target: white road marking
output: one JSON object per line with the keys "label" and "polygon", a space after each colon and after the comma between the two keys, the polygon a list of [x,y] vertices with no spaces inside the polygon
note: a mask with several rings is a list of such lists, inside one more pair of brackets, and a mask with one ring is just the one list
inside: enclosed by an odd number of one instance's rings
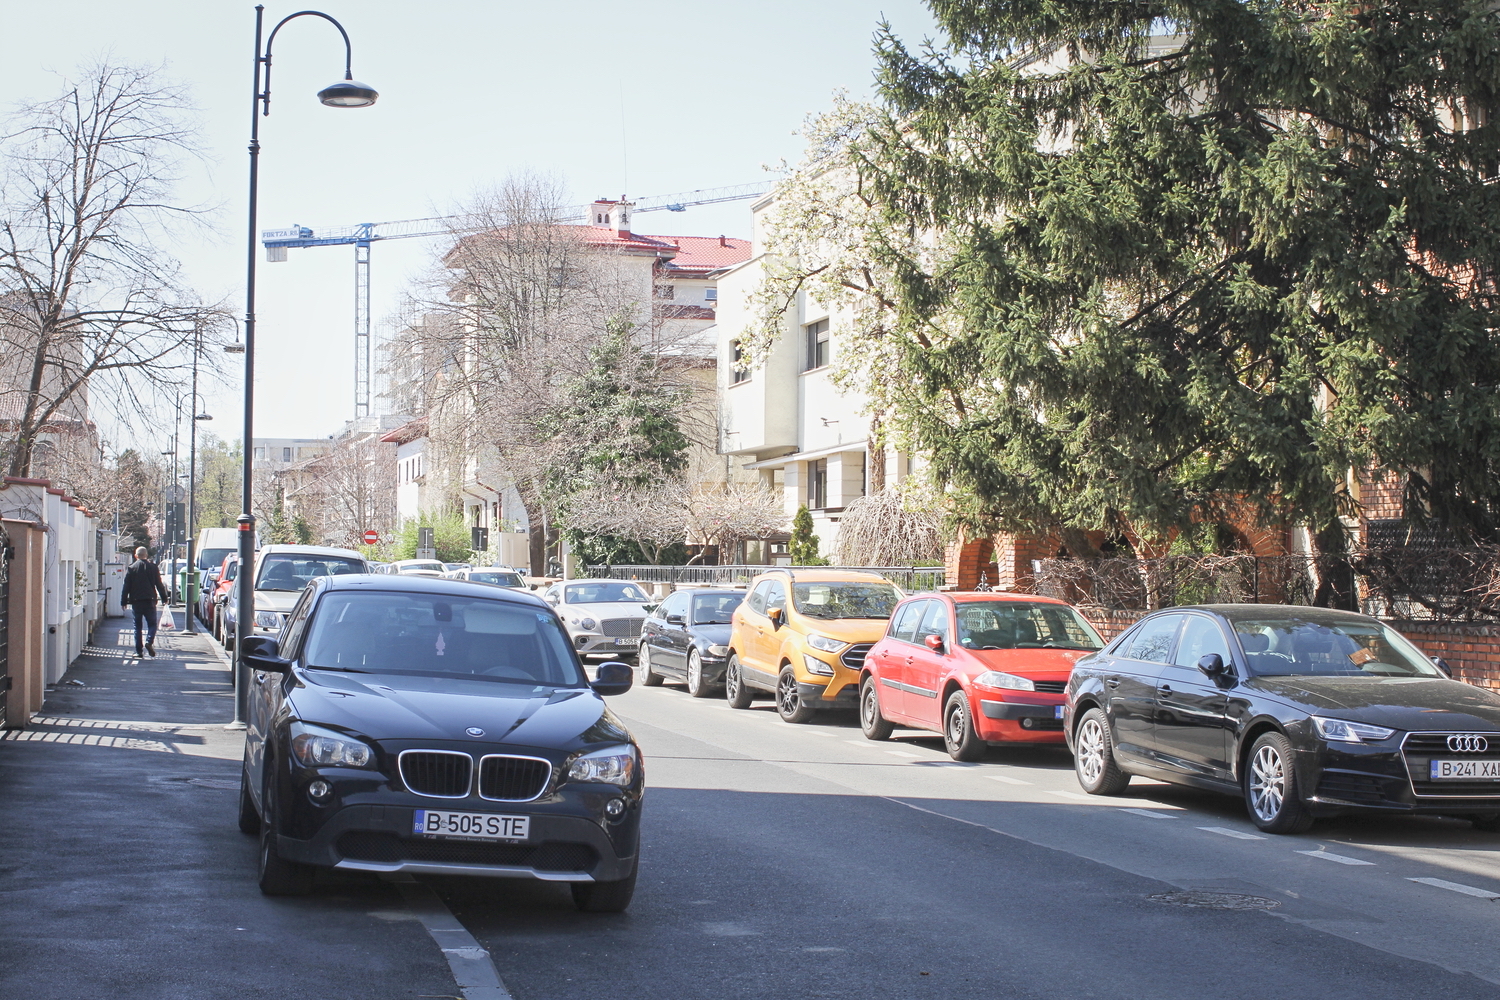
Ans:
{"label": "white road marking", "polygon": [[449,965],[464,1000],[513,1000],[512,995],[504,985],[489,953],[453,915],[432,889],[406,874],[385,877],[395,884],[410,909],[437,943]]}
{"label": "white road marking", "polygon": [[1016,785],[1029,786],[1034,783],[1027,781],[1003,775],[992,774],[983,776],[986,778],[1008,784]]}
{"label": "white road marking", "polygon": [[1213,827],[1198,827],[1198,829],[1237,839],[1248,840],[1264,840],[1264,837],[1222,827]]}
{"label": "white road marking", "polygon": [[1074,799],[1086,801],[1095,801],[1094,797],[1086,794],[1076,792],[1060,790],[1050,790],[1049,788],[1048,793],[1059,796]]}
{"label": "white road marking", "polygon": [[1307,856],[1327,860],[1346,865],[1357,866],[1374,866],[1373,862],[1348,857],[1321,850],[1301,851],[1294,852]]}
{"label": "white road marking", "polygon": [[1124,808],[1124,812],[1148,818],[1170,820],[1177,818],[1166,813],[1137,808]]}
{"label": "white road marking", "polygon": [[1469,886],[1440,879],[1423,877],[1425,878],[1409,878],[1408,881],[1424,884],[1484,899],[1495,900],[1500,899],[1500,893]]}
{"label": "white road marking", "polygon": [[920,759],[920,755],[898,750],[886,750],[888,754],[910,758],[916,759]]}
{"label": "white road marking", "polygon": [[844,742],[850,745],[861,746],[861,747],[874,748],[874,742],[867,740],[845,740]]}

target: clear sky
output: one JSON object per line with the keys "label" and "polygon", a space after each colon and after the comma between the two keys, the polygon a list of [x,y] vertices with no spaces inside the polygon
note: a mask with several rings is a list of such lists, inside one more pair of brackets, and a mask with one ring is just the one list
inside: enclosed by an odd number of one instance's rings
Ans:
{"label": "clear sky", "polygon": [[[527,169],[557,175],[579,202],[625,193],[639,197],[763,180],[765,166],[799,158],[803,117],[826,108],[835,89],[866,95],[872,80],[871,34],[884,17],[911,43],[933,32],[930,14],[918,0],[615,0],[554,0],[550,3],[466,0],[332,0],[321,8],[342,22],[354,43],[354,76],[382,93],[376,107],[358,110],[323,109],[313,94],[342,75],[343,49],[334,27],[313,17],[295,20],[276,38],[272,116],[262,120],[260,228],[353,224],[441,215],[477,189]],[[209,162],[182,188],[186,200],[216,207],[202,236],[175,248],[199,292],[243,311],[246,169],[254,4],[221,0],[57,0],[44,4],[8,0],[0,17],[0,102],[8,105],[55,96],[63,75],[94,58],[164,67],[167,78],[187,86],[200,111]],[[353,415],[353,247],[290,250],[288,262],[260,265],[255,436],[327,436]],[[398,240],[374,246],[372,272],[376,332],[434,251],[429,240]],[[749,236],[748,201],[671,213],[641,214],[634,229],[657,234]],[[238,371],[206,400],[216,434],[240,435]],[[299,8],[288,4],[265,11],[268,25]]]}

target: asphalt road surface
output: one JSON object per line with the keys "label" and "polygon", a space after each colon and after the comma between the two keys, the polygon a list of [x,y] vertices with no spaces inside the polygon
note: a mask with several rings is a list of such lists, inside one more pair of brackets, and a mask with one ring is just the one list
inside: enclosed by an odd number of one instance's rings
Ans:
{"label": "asphalt road surface", "polygon": [[[221,729],[229,708],[227,674],[202,638],[171,637],[155,662],[120,656],[123,636],[107,629],[50,699],[38,726],[0,742],[0,997],[30,1000],[103,996],[124,1000],[237,998],[541,1000],[852,997],[1109,998],[1500,998],[1494,928],[1500,913],[1500,839],[1451,820],[1347,820],[1321,823],[1303,837],[1264,837],[1248,822],[1238,801],[1138,780],[1121,798],[1083,796],[1062,750],[993,749],[982,764],[953,764],[935,736],[902,731],[888,744],[864,741],[851,716],[826,716],[806,727],[782,724],[765,701],[745,712],[671,688],[638,688],[610,702],[643,744],[648,777],[642,877],[627,915],[579,915],[564,886],[533,882],[433,880],[401,886],[362,876],[330,876],[311,899],[267,900],[254,887],[254,843],[233,826],[239,738]],[[491,963],[504,985],[483,985]]]}
{"label": "asphalt road surface", "polygon": [[637,689],[611,702],[641,743],[647,760],[648,793],[642,881],[629,914],[603,918],[572,913],[565,892],[553,886],[507,887],[502,897],[467,883],[437,886],[452,910],[488,949],[516,998],[668,997],[673,998],[889,997],[1156,998],[1315,996],[1322,998],[1498,997],[1500,968],[1494,944],[1500,894],[1500,838],[1447,820],[1345,820],[1320,823],[1304,837],[1261,836],[1235,800],[1138,779],[1123,797],[1102,799],[1080,793],[1063,750],[993,749],[982,764],[954,764],[936,736],[900,730],[890,743],[867,742],[851,716],[824,716],[806,727],[783,724],[765,701],[743,712],[666,687]]}

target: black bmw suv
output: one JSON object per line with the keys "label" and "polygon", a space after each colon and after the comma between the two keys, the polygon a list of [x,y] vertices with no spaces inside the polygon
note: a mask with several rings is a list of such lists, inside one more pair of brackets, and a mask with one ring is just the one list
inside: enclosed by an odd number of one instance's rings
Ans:
{"label": "black bmw suv", "polygon": [[1305,831],[1315,819],[1347,813],[1440,814],[1471,819],[1481,830],[1500,830],[1500,695],[1450,679],[1445,665],[1427,658],[1395,630],[1365,615],[1316,608],[1246,604],[1171,608],[1150,614],[1102,650],[1076,662],[1066,691],[1065,728],[1080,785],[1092,794],[1117,794],[1136,775],[1242,795],[1253,823],[1269,833]]}
{"label": "black bmw suv", "polygon": [[260,835],[259,885],[269,895],[310,892],[315,868],[539,879],[569,883],[580,910],[619,912],[629,904],[636,879],[644,773],[640,749],[600,696],[627,692],[634,676],[629,665],[604,663],[590,685],[555,611],[533,595],[459,581],[416,577],[359,575],[317,579],[301,595],[279,639],[256,637],[245,641],[252,679],[239,814],[240,829]]}

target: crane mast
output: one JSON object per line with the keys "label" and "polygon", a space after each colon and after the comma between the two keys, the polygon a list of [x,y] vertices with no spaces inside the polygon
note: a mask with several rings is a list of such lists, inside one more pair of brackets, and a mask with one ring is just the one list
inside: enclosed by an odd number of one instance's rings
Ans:
{"label": "crane mast", "polygon": [[[262,242],[269,262],[285,262],[288,248],[353,245],[355,253],[355,417],[360,418],[372,415],[373,370],[373,347],[371,329],[371,250],[374,242],[393,239],[422,238],[462,234],[476,229],[460,217],[435,217],[319,228],[299,226],[263,231]],[[669,211],[678,213],[691,207],[758,198],[771,190],[768,181],[637,199],[629,204],[633,212]],[[590,222],[589,205],[559,211],[557,222],[566,224]]]}

